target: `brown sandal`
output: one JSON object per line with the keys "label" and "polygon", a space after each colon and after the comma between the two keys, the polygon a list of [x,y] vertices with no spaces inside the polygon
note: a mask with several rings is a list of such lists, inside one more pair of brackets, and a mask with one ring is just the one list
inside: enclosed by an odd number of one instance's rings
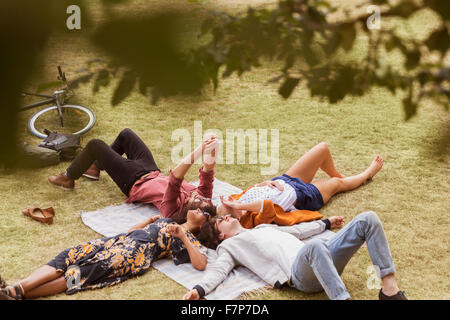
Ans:
{"label": "brown sandal", "polygon": [[8,285],[5,280],[2,279],[1,274],[0,276],[0,289],[5,288],[8,286]]}
{"label": "brown sandal", "polygon": [[30,217],[35,220],[46,224],[52,224],[53,222],[53,218],[55,214],[53,207],[51,207],[44,209],[39,208],[35,207],[30,207],[21,211],[23,214]]}
{"label": "brown sandal", "polygon": [[21,284],[17,283],[11,286],[14,288],[15,294],[12,293],[12,292],[8,287],[0,289],[0,300],[23,300],[24,298],[24,290]]}

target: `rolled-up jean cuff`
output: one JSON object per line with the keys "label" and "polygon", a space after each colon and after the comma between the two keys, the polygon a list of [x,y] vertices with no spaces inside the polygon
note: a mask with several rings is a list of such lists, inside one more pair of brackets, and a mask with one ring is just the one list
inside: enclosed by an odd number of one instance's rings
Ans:
{"label": "rolled-up jean cuff", "polygon": [[345,291],[335,298],[332,300],[346,300],[352,297],[350,295],[347,291]]}
{"label": "rolled-up jean cuff", "polygon": [[386,268],[384,269],[380,269],[380,277],[381,279],[388,275],[393,274],[397,273],[396,272],[395,267],[391,266],[393,267]]}

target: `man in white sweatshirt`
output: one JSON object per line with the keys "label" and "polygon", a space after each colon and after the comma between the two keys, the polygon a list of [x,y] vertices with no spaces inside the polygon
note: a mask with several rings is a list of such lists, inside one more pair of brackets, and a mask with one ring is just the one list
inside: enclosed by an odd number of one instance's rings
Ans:
{"label": "man in white sweatshirt", "polygon": [[333,217],[329,219],[306,222],[291,226],[279,226],[272,224],[261,224],[252,229],[246,229],[242,227],[238,220],[229,216],[215,218],[215,227],[219,234],[219,239],[223,240],[217,248],[218,259],[212,264],[208,266],[202,279],[197,285],[182,297],[186,300],[196,300],[208,294],[224,281],[235,266],[241,265],[246,267],[266,282],[278,289],[285,284],[307,293],[320,292],[324,290],[330,299],[343,300],[351,298],[340,276],[349,260],[365,241],[374,266],[378,266],[383,286],[379,293],[379,300],[407,300],[404,292],[399,290],[394,274],[395,270],[389,248],[381,222],[375,212],[369,211],[357,215],[352,221],[329,240],[314,239],[304,242],[302,240],[321,233],[326,229],[337,227],[343,222],[341,217]]}

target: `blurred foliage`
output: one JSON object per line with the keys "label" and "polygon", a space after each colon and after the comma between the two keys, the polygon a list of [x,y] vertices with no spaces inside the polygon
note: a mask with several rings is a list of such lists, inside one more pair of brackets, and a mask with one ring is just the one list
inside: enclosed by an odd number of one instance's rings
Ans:
{"label": "blurred foliage", "polygon": [[[416,114],[420,99],[431,98],[448,109],[450,66],[444,64],[450,42],[448,25],[449,21],[450,2],[434,0],[415,1],[407,0],[397,1],[393,4],[386,0],[378,0],[360,4],[360,9],[376,3],[380,8],[382,19],[395,18],[406,20],[414,13],[427,8],[436,12],[442,18],[441,27],[433,32],[423,41],[404,39],[396,34],[395,29],[383,27],[379,30],[369,30],[366,24],[369,14],[353,17],[347,15],[340,21],[329,22],[328,17],[339,9],[330,2],[322,0],[280,0],[276,9],[259,9],[249,8],[245,14],[235,15],[216,10],[206,12],[200,31],[200,37],[210,36],[210,40],[186,53],[175,42],[180,33],[185,32],[186,23],[180,23],[187,14],[180,12],[161,12],[138,19],[130,17],[113,17],[101,25],[91,36],[93,42],[114,58],[107,68],[96,68],[94,92],[104,85],[109,85],[109,79],[122,69],[121,78],[112,98],[112,104],[116,105],[130,94],[135,84],[139,83],[140,92],[152,96],[152,103],[156,103],[159,98],[181,93],[188,94],[197,93],[210,81],[216,90],[220,80],[236,72],[239,76],[261,65],[264,58],[285,62],[280,74],[269,81],[280,82],[279,94],[287,99],[301,82],[309,88],[311,95],[327,98],[330,103],[335,103],[350,95],[363,95],[373,86],[385,87],[395,94],[400,89],[409,93],[403,101],[406,120]],[[363,62],[337,58],[350,56],[358,33],[366,33],[368,41],[367,55]],[[397,50],[404,56],[404,72],[386,62],[382,53],[383,48],[386,52]],[[440,56],[432,64],[424,58],[434,53]],[[105,5],[128,2],[124,0],[110,1],[104,0]],[[201,0],[186,0],[200,4],[206,2]]]}
{"label": "blurred foliage", "polygon": [[[0,144],[0,163],[10,166],[16,164],[19,159],[16,143],[17,138],[18,110],[22,102],[20,94],[28,82],[39,70],[42,60],[41,54],[52,31],[64,28],[67,15],[65,14],[67,6],[77,1],[55,0],[28,1],[24,0],[15,0],[13,1],[0,1],[0,41],[1,45],[0,58],[0,84],[1,96],[0,121],[0,134],[2,138]],[[84,3],[79,1],[79,6],[84,7]]]}
{"label": "blurred foliage", "polygon": [[[102,87],[112,85],[112,79],[119,79],[110,102],[116,106],[131,93],[136,86],[156,104],[159,98],[182,94],[197,94],[210,83],[215,90],[219,85],[220,79],[228,77],[234,73],[240,75],[260,66],[268,59],[283,62],[279,74],[267,81],[280,83],[278,93],[287,99],[299,85],[308,87],[311,95],[328,99],[329,103],[337,103],[348,95],[361,96],[374,86],[384,87],[395,93],[399,90],[407,93],[403,101],[406,121],[415,115],[421,99],[431,98],[448,110],[450,68],[448,62],[450,1],[432,0],[402,0],[393,2],[385,0],[370,0],[352,9],[364,9],[370,5],[378,5],[381,10],[381,30],[369,30],[366,24],[369,14],[362,10],[359,16],[343,14],[341,19],[329,18],[340,8],[337,2],[322,0],[280,0],[274,8],[256,7],[239,14],[232,14],[212,9],[212,2],[203,0],[185,0],[195,6],[209,3],[201,9],[204,15],[200,30],[194,29],[187,21],[191,13],[171,2],[169,8],[135,15],[114,11],[114,6],[128,4],[130,0],[101,0],[106,17],[93,24],[85,0],[43,0],[37,1],[16,0],[0,2],[0,38],[2,45],[0,82],[2,90],[1,133],[9,139],[2,139],[1,163],[14,163],[14,145],[17,128],[17,112],[21,102],[19,93],[31,76],[39,72],[42,52],[52,32],[79,32],[105,53],[106,60],[97,59],[89,61],[78,78],[71,79],[72,88],[87,82],[93,82],[93,94]],[[421,41],[400,37],[394,28],[385,27],[384,18],[405,21],[415,13],[423,9],[433,10],[440,19],[440,26]],[[83,14],[82,31],[69,31],[66,27],[66,7],[73,4],[80,5]],[[357,38],[368,40],[365,59],[356,61],[351,54]],[[400,52],[404,59],[403,68],[387,63],[382,52]],[[179,38],[200,32],[198,41],[188,50],[181,48]],[[51,87],[54,83],[40,85],[41,90]],[[429,61],[429,56],[434,56],[435,60]]]}
{"label": "blurred foliage", "polygon": [[[281,82],[278,93],[287,99],[300,82],[309,88],[311,95],[327,98],[330,103],[336,103],[348,95],[361,96],[373,86],[385,87],[394,93],[399,89],[406,90],[407,96],[403,101],[406,121],[415,115],[420,101],[425,98],[432,98],[448,110],[449,85],[450,67],[448,63],[450,2],[434,0],[414,1],[409,0],[397,1],[393,4],[385,0],[369,1],[358,6],[364,8],[375,3],[381,10],[381,30],[368,29],[366,22],[369,15],[365,12],[360,16],[343,15],[341,20],[330,22],[328,17],[338,9],[331,1],[313,0],[280,0],[275,10],[249,8],[246,14],[238,17],[221,12],[215,12],[203,22],[202,34],[212,34],[212,40],[198,51],[201,60],[208,62],[209,74],[216,88],[220,77],[226,77],[235,72],[239,75],[259,66],[263,57],[284,62],[284,66],[272,81]],[[414,13],[426,9],[433,10],[441,19],[441,26],[422,41],[404,39],[396,34],[396,29],[386,27],[385,19],[399,19],[404,22]],[[356,61],[350,57],[358,33],[365,33],[368,40],[368,49],[364,61]],[[404,57],[404,71],[396,66],[389,65],[384,58],[383,51],[388,52],[398,50]],[[432,53],[438,56],[432,63],[426,60]],[[220,76],[218,71],[223,65],[225,69]]]}
{"label": "blurred foliage", "polygon": [[186,23],[182,23],[186,18],[181,12],[171,11],[164,11],[141,17],[115,17],[110,19],[98,28],[91,36],[92,41],[112,57],[114,62],[103,68],[98,69],[93,90],[109,83],[109,78],[115,75],[120,68],[125,69],[121,74],[121,78],[112,98],[112,104],[117,105],[130,94],[136,83],[139,83],[139,89],[142,94],[146,94],[151,90],[152,99],[154,103],[161,97],[165,97],[177,94],[192,94],[199,93],[201,88],[207,84],[208,80],[200,65],[201,61],[194,61],[184,52],[180,48],[177,42],[180,32],[184,30]]}

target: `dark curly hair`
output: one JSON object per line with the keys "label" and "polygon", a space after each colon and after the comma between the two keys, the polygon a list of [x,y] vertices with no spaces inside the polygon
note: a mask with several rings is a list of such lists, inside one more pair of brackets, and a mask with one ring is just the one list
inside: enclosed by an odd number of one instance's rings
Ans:
{"label": "dark curly hair", "polygon": [[205,223],[201,226],[200,230],[192,234],[194,234],[194,235],[201,244],[211,249],[212,249],[216,250],[217,246],[219,245],[221,241],[219,238],[219,231],[215,228],[215,224],[217,217],[209,217]]}

